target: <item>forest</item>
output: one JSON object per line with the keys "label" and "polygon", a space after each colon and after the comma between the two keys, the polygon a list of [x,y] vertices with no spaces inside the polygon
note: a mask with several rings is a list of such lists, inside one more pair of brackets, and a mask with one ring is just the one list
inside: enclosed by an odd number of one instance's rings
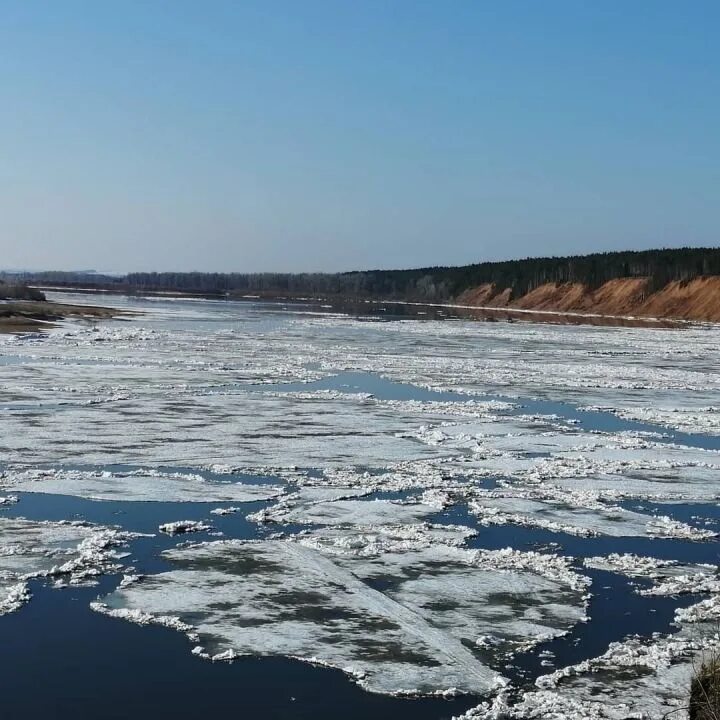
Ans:
{"label": "forest", "polygon": [[124,292],[172,292],[235,297],[246,295],[299,297],[304,296],[399,299],[432,302],[453,300],[465,290],[487,283],[512,290],[512,297],[519,297],[546,283],[578,282],[593,288],[616,278],[640,277],[649,278],[651,292],[661,288],[671,281],[688,281],[699,276],[720,275],[720,248],[687,248],[612,252],[562,257],[541,257],[449,267],[432,267],[403,270],[377,270],[336,273],[243,273],[159,272],[130,273],[125,276],[107,276],[94,273],[42,272],[16,274],[10,277],[0,273],[0,277],[34,285],[99,288]]}

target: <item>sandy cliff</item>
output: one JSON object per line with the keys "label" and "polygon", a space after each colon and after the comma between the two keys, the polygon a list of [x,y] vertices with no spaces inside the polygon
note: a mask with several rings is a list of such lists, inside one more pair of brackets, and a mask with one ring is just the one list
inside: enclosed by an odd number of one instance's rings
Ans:
{"label": "sandy cliff", "polygon": [[513,297],[510,289],[487,284],[463,292],[457,299],[458,304],[482,307],[499,307],[520,309],[625,316],[651,317],[720,322],[720,276],[708,276],[685,282],[674,281],[654,292],[650,291],[648,279],[642,278],[623,278],[610,281],[594,289],[579,283],[546,283],[520,297]]}

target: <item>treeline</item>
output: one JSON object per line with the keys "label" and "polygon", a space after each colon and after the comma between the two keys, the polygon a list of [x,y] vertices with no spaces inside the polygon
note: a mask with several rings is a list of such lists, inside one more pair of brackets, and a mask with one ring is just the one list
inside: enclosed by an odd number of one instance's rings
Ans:
{"label": "treeline", "polygon": [[272,273],[132,273],[120,278],[66,273],[36,273],[23,279],[38,284],[87,285],[130,292],[172,292],[227,296],[257,295],[264,296],[338,296],[357,298],[368,297],[428,301],[443,301],[455,298],[465,290],[487,283],[496,285],[498,289],[511,288],[514,297],[518,297],[546,283],[576,282],[596,287],[610,280],[628,277],[647,277],[650,281],[650,291],[658,289],[673,280],[686,281],[702,275],[720,275],[720,248],[681,248],[638,251],[600,253],[580,256],[532,258],[499,262],[489,262],[457,267],[434,267],[406,270],[381,270],[339,273],[310,273],[294,274]]}
{"label": "treeline", "polygon": [[46,299],[44,293],[34,288],[29,288],[25,285],[16,283],[10,283],[0,280],[0,300],[24,300],[43,301]]}
{"label": "treeline", "polygon": [[88,271],[18,271],[14,272],[0,271],[0,281],[10,284],[17,283],[27,283],[47,285],[56,285],[61,287],[92,283],[96,287],[116,285],[123,285],[126,281],[125,276],[110,276]]}
{"label": "treeline", "polygon": [[435,267],[407,270],[382,270],[329,274],[289,274],[267,273],[258,274],[182,273],[133,273],[126,277],[129,287],[145,290],[166,290],[237,295],[248,294],[312,295],[392,298],[414,300],[450,300],[470,288],[487,283],[495,284],[499,288],[511,288],[514,296],[521,296],[545,283],[577,282],[596,287],[610,280],[625,277],[648,277],[653,290],[662,287],[672,280],[684,281],[703,275],[720,275],[720,248],[683,248],[655,250],[601,253],[582,256],[531,258],[500,262],[489,262],[457,267]]}

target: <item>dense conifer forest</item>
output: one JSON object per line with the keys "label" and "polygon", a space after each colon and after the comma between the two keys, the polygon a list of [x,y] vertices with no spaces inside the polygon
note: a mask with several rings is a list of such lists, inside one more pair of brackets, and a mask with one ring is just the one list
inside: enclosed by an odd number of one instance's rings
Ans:
{"label": "dense conifer forest", "polygon": [[649,278],[651,290],[659,289],[672,280],[687,281],[700,276],[720,275],[720,248],[681,248],[600,253],[580,256],[530,258],[498,262],[488,262],[456,267],[433,267],[405,270],[382,270],[336,273],[213,273],[191,272],[132,273],[118,277],[87,273],[45,272],[14,274],[13,278],[25,283],[74,287],[84,286],[130,292],[166,291],[228,296],[256,295],[267,296],[338,296],[360,298],[364,297],[433,301],[445,301],[456,297],[466,290],[487,283],[503,288],[511,288],[513,297],[521,296],[546,283],[578,282],[593,289],[612,279],[635,277]]}

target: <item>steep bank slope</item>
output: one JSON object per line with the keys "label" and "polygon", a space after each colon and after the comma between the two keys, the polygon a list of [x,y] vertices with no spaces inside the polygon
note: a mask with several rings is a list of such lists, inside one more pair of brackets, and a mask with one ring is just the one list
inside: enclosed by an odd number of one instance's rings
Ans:
{"label": "steep bank slope", "polygon": [[674,281],[653,292],[648,278],[623,278],[611,280],[595,288],[579,283],[546,283],[519,297],[514,297],[510,288],[499,288],[493,284],[485,284],[465,291],[456,299],[459,304],[480,307],[497,307],[530,310],[582,313],[595,313],[604,315],[635,316],[720,322],[720,276],[697,277],[687,282]]}

